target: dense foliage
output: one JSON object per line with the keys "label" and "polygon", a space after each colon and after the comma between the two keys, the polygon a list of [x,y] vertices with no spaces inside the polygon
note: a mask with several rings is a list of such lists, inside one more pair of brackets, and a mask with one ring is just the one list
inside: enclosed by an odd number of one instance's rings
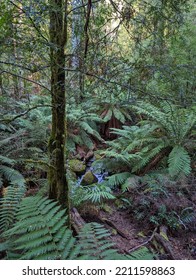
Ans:
{"label": "dense foliage", "polygon": [[[195,21],[196,9],[194,1],[133,0],[67,1],[62,0],[18,1],[3,0],[0,4],[0,199],[0,257],[8,259],[152,259],[161,255],[159,246],[151,241],[159,231],[161,236],[162,226],[166,226],[173,236],[196,231],[195,151],[195,123],[196,119],[195,92],[196,86],[195,81],[196,67],[194,63],[196,52]],[[130,223],[135,222],[140,228],[142,221],[146,236],[153,232],[153,236],[143,243],[149,246],[150,251],[145,247],[139,245],[131,255],[127,252],[119,249],[115,242],[111,242],[110,237],[122,233],[110,223],[101,224],[107,219],[101,219],[100,212],[112,214],[112,207],[116,207],[114,211],[127,211],[130,218]],[[87,222],[76,230],[74,218],[71,214],[75,206]],[[196,248],[191,246],[191,257],[195,256]]]}

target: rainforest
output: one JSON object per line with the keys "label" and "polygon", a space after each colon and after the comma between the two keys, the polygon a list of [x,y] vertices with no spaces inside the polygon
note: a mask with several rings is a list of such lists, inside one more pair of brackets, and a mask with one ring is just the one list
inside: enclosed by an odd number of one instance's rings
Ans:
{"label": "rainforest", "polygon": [[196,107],[195,98],[196,82],[196,6],[193,0],[18,0],[0,0],[0,259],[6,260],[196,260],[196,196],[195,133]]}

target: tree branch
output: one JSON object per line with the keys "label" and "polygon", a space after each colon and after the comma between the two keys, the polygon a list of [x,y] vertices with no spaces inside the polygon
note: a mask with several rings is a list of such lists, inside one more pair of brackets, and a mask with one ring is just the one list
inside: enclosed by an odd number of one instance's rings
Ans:
{"label": "tree branch", "polygon": [[31,73],[35,73],[45,69],[49,67],[48,65],[44,66],[40,68],[36,67],[32,68],[30,68],[26,66],[20,65],[13,62],[0,61],[0,64],[10,65],[20,68],[30,71]]}
{"label": "tree branch", "polygon": [[30,79],[17,74],[13,73],[9,71],[4,70],[0,72],[0,75],[4,73],[8,74],[9,75],[17,77],[30,82],[40,86],[41,87],[45,89],[50,92],[50,89],[43,85],[37,82]]}
{"label": "tree branch", "polygon": [[34,106],[19,114],[10,119],[0,119],[0,122],[10,123],[17,119],[18,118],[19,118],[27,114],[31,111],[38,108],[43,107],[51,107],[53,106],[49,105],[45,104],[47,105],[38,105]]}

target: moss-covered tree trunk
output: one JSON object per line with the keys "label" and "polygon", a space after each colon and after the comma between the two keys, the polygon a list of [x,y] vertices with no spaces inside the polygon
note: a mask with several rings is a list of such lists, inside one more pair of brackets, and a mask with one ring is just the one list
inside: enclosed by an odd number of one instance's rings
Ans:
{"label": "moss-covered tree trunk", "polygon": [[69,198],[68,185],[66,181],[65,158],[65,140],[66,136],[65,121],[65,108],[66,104],[65,91],[65,48],[67,40],[67,22],[66,18],[67,4],[67,0],[50,0],[50,50],[51,72],[51,84],[52,106],[52,125],[51,138],[50,136],[48,151],[49,149],[50,163],[51,167],[48,173],[49,185],[49,196],[50,198],[58,200],[61,205],[69,210]]}

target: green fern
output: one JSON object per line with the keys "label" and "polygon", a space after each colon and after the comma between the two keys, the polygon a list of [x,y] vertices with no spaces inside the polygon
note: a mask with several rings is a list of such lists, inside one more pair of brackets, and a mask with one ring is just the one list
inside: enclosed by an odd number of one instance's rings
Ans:
{"label": "green fern", "polygon": [[118,254],[116,249],[114,249],[114,244],[106,239],[106,238],[110,236],[110,232],[103,227],[102,225],[95,223],[90,223],[85,226],[81,231],[79,235],[79,241],[81,245],[82,249],[82,253],[85,255],[87,259],[100,259],[98,260],[105,259],[115,259],[115,257],[119,257],[119,254]]}
{"label": "green fern", "polygon": [[23,176],[22,177],[21,173],[14,169],[10,167],[4,165],[0,165],[0,176],[4,176],[9,182],[12,185],[24,186],[25,184],[25,180]]}
{"label": "green fern", "polygon": [[75,151],[76,146],[77,144],[87,146],[85,147],[92,148],[93,146],[92,136],[100,141],[102,141],[102,139],[98,132],[98,129],[97,124],[103,122],[103,121],[99,116],[94,113],[85,111],[81,108],[77,108],[77,109],[70,107],[72,106],[67,106],[67,114],[68,134],[67,145],[68,149],[72,152]]}
{"label": "green fern", "polygon": [[111,190],[110,188],[102,184],[101,185],[97,185],[91,188],[88,188],[88,190],[85,195],[83,201],[89,201],[93,203],[100,203],[104,200],[108,200],[115,199],[115,197],[116,196],[112,195]]}
{"label": "green fern", "polygon": [[141,249],[136,250],[129,254],[131,255],[126,257],[128,258],[126,259],[135,260],[153,260],[153,255],[147,248],[143,246],[144,247],[139,248]]}
{"label": "green fern", "polygon": [[183,147],[179,146],[175,146],[170,153],[168,158],[169,170],[169,174],[172,176],[177,176],[181,173],[186,174],[184,175],[189,175],[191,171],[191,161],[190,157],[188,153]]}
{"label": "green fern", "polygon": [[153,120],[157,124],[159,124],[160,129],[162,129],[170,141],[174,145],[181,145],[186,144],[188,134],[190,134],[195,124],[196,120],[195,114],[194,110],[186,109],[182,109],[172,104],[165,102],[161,102],[160,107],[156,107],[151,104],[144,102],[139,102],[137,106],[132,106],[138,113],[146,115],[149,119]]}
{"label": "green fern", "polygon": [[84,187],[72,186],[72,192],[71,190],[72,196],[72,202],[74,206],[78,206],[86,202],[89,202],[95,204],[100,203],[105,200],[115,199],[114,195],[112,195],[111,190],[111,188],[105,185],[101,184],[93,184],[92,186]]}
{"label": "green fern", "polygon": [[21,204],[16,216],[16,222],[13,228],[5,232],[4,236],[10,239],[14,239],[12,246],[12,250],[16,253],[20,254],[20,259],[69,259],[70,255],[70,250],[69,252],[70,244],[75,244],[75,239],[74,239],[70,230],[65,227],[66,219],[65,210],[60,210],[60,206],[58,206],[56,202],[38,196],[36,197],[29,197],[22,200]]}
{"label": "green fern", "polygon": [[121,186],[123,192],[124,192],[131,189],[137,188],[139,187],[140,177],[135,175],[133,175],[131,174],[125,181]]}
{"label": "green fern", "polygon": [[107,184],[111,187],[115,187],[123,184],[131,175],[131,173],[129,172],[121,172],[123,173],[118,173],[110,176],[108,177],[107,178],[108,182],[107,180]]}
{"label": "green fern", "polygon": [[[33,197],[24,198],[20,204],[20,207],[16,215],[16,222],[13,227],[5,232],[1,237],[9,239],[8,243],[6,242],[1,243],[0,250],[6,250],[8,259],[51,259],[55,260],[60,259],[65,259],[67,260],[76,259],[134,259],[137,257],[149,258],[149,251],[143,252],[135,252],[134,255],[120,255],[115,248],[113,243],[107,239],[110,235],[109,231],[105,229],[102,225],[95,223],[86,224],[82,229],[77,239],[73,237],[72,233],[66,226],[66,221],[67,217],[64,210],[61,210],[57,203],[51,200],[37,196]],[[154,257],[151,253],[151,259]]]}
{"label": "green fern", "polygon": [[3,198],[0,199],[0,233],[6,230],[12,226],[15,220],[17,209],[19,208],[19,204],[24,195],[26,189],[25,186],[19,186],[13,185],[15,186],[8,186],[4,195]]}
{"label": "green fern", "polygon": [[[160,108],[144,102],[140,102],[138,106],[132,106],[137,112],[147,116],[148,120],[142,121],[136,126],[123,126],[123,129],[112,129],[112,133],[118,135],[118,138],[112,141],[107,141],[108,149],[101,153],[106,156],[106,160],[102,160],[104,163],[109,157],[114,166],[118,161],[118,164],[124,166],[124,171],[129,170],[131,173],[140,172],[152,162],[152,169],[154,159],[157,166],[164,156],[168,158],[168,171],[171,176],[177,176],[181,173],[187,175],[191,173],[191,160],[187,150],[193,149],[194,143],[192,135],[192,130],[195,123],[195,116],[191,110],[182,109],[164,102],[160,107]],[[121,167],[120,171],[123,170]],[[168,153],[172,150],[170,154]]]}
{"label": "green fern", "polygon": [[192,207],[188,207],[186,208],[181,211],[180,218],[180,223],[184,225],[185,229],[186,228],[188,227],[191,230],[195,230],[196,228],[196,214],[193,208]]}

